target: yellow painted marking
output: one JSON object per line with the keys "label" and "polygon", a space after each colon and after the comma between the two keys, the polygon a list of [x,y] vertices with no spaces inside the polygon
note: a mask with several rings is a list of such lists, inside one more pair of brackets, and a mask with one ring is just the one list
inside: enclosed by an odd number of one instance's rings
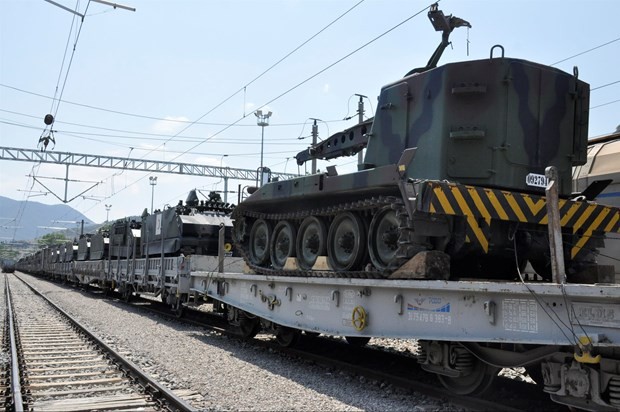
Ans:
{"label": "yellow painted marking", "polygon": [[461,209],[467,217],[467,221],[474,233],[484,252],[487,253],[488,251],[488,239],[484,235],[467,203],[457,187],[452,188],[452,192],[455,198]]}
{"label": "yellow painted marking", "polygon": [[582,214],[577,221],[573,227],[573,234],[577,232],[597,207],[597,205],[589,205]]}
{"label": "yellow painted marking", "polygon": [[485,190],[485,191],[495,210],[499,216],[501,220],[509,220],[509,218],[496,196],[494,192],[490,190]]}
{"label": "yellow painted marking", "polygon": [[454,214],[456,214],[454,210],[443,192],[442,188],[435,188],[434,191],[436,196],[440,202],[446,214],[456,215]]}
{"label": "yellow painted marking", "polygon": [[[567,212],[562,216],[561,217],[560,222],[561,226],[566,226],[570,220],[578,210],[581,207],[579,206],[583,203],[578,203],[574,202],[571,206]],[[561,210],[562,206],[567,202],[564,200],[560,200],[559,207]],[[548,223],[547,216],[545,216],[545,217],[541,222],[541,224],[546,224]]]}
{"label": "yellow painted marking", "polygon": [[609,213],[611,209],[605,208],[597,217],[588,228],[583,235],[576,244],[571,250],[571,259],[573,259],[581,249],[587,242],[591,236],[593,232],[597,229],[605,218]]}
{"label": "yellow painted marking", "polygon": [[510,193],[505,193],[505,197],[508,203],[509,204],[516,215],[519,221],[523,222],[527,222],[528,221],[515,199],[513,195]]}
{"label": "yellow painted marking", "polygon": [[[574,213],[576,211],[569,209],[569,211],[563,216],[561,216],[561,226],[565,226],[567,222]],[[544,217],[539,221],[539,224],[546,225],[548,224],[548,213],[546,213]],[[559,207],[560,211],[566,202],[566,200],[560,199],[558,205],[558,209]],[[575,206],[579,207],[579,205],[575,203],[574,202],[572,207],[571,205],[571,208]]]}
{"label": "yellow painted marking", "polygon": [[471,243],[471,241],[468,235],[466,235],[465,242],[466,243]]}
{"label": "yellow painted marking", "polygon": [[613,217],[609,223],[604,229],[605,232],[611,232],[611,231],[613,227],[619,219],[620,217],[620,213],[615,213],[614,217]]}
{"label": "yellow painted marking", "polygon": [[436,211],[434,206],[431,202],[430,207],[430,213],[435,213]]}
{"label": "yellow painted marking", "polygon": [[523,196],[523,197],[526,204],[529,208],[533,215],[536,215],[542,208],[546,206],[546,199],[544,198],[539,198],[539,199],[535,204],[534,202],[530,196],[526,195]]}
{"label": "yellow painted marking", "polygon": [[490,225],[491,216],[479,195],[477,190],[476,190],[472,188],[468,188],[468,191],[474,202],[476,206],[481,213],[485,220],[488,225]]}

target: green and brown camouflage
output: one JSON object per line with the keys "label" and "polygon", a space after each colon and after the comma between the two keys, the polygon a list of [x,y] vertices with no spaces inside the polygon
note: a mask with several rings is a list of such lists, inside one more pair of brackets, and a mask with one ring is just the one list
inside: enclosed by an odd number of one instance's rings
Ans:
{"label": "green and brown camouflage", "polygon": [[586,156],[589,97],[589,85],[560,70],[527,61],[509,58],[491,58],[477,61],[453,63],[402,79],[383,88],[380,95],[377,112],[368,139],[368,148],[365,158],[365,167],[373,167],[396,163],[405,149],[417,147],[417,154],[407,169],[409,177],[416,179],[447,180],[469,184],[523,191],[544,192],[544,184],[531,177],[537,175],[544,176],[545,167],[556,166],[560,175],[560,191],[563,196],[571,193],[571,167],[585,163]]}
{"label": "green and brown camouflage", "polygon": [[386,86],[381,91],[376,115],[369,124],[365,123],[335,134],[320,144],[297,155],[298,164],[313,158],[328,159],[339,156],[354,154],[363,147],[368,147],[361,169],[367,169],[396,163],[405,149],[416,147],[418,154],[407,169],[410,177],[416,179],[448,180],[463,183],[538,193],[544,192],[544,169],[549,166],[555,166],[559,172],[560,194],[566,196],[571,194],[572,167],[585,163],[588,127],[589,85],[576,77],[554,68],[522,60],[502,57],[475,61],[454,63],[409,76]]}
{"label": "green and brown camouflage", "polygon": [[[469,276],[511,279],[529,260],[542,277],[549,279],[549,249],[546,228],[545,167],[556,166],[561,197],[571,196],[572,167],[586,162],[589,100],[589,85],[570,74],[549,66],[513,58],[498,57],[434,67],[452,29],[469,23],[441,13],[437,21],[444,23],[442,43],[425,68],[411,70],[404,78],[383,87],[374,119],[335,134],[296,157],[299,163],[314,158],[326,159],[353,154],[366,145],[366,155],[357,172],[341,175],[332,165],[324,173],[268,183],[257,190],[233,210],[235,243],[252,269],[263,274],[317,275],[315,264],[325,255],[329,268],[338,275],[368,276],[395,273],[406,276],[396,269],[420,252],[437,251],[446,256],[436,268],[421,258],[430,269],[417,278],[430,276],[449,261],[452,277]],[[573,275],[594,264],[596,248],[602,245],[605,233],[620,231],[620,209],[589,207],[588,201],[563,201],[562,223],[568,274]]]}

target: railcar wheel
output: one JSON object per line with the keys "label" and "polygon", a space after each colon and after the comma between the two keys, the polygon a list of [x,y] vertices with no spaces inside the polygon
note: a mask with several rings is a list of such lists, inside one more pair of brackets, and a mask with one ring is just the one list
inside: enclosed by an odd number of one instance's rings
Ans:
{"label": "railcar wheel", "polygon": [[270,254],[272,266],[277,269],[282,269],[285,265],[288,258],[295,256],[296,244],[296,230],[293,224],[288,221],[281,221],[274,227],[270,250]]}
{"label": "railcar wheel", "polygon": [[303,270],[310,270],[314,265],[318,256],[325,255],[326,247],[327,230],[323,221],[319,218],[312,216],[304,219],[299,228],[296,241],[296,253],[298,264]]}
{"label": "railcar wheel", "polygon": [[255,317],[251,318],[245,315],[240,316],[238,329],[240,334],[243,339],[251,339],[255,337],[260,331],[261,327],[259,318]]}
{"label": "railcar wheel", "polygon": [[540,385],[544,385],[544,378],[541,364],[537,364],[533,365],[525,366],[525,370],[530,377],[536,384]]}
{"label": "railcar wheel", "polygon": [[124,284],[121,294],[123,301],[128,302],[130,302],[132,298],[132,291],[131,286],[125,285]]}
{"label": "railcar wheel", "polygon": [[173,313],[177,319],[183,317],[184,313],[184,307],[180,301],[178,301],[173,310]]}
{"label": "railcar wheel", "polygon": [[350,336],[345,336],[347,343],[353,346],[357,347],[361,347],[365,346],[369,342],[371,338],[370,337]]}
{"label": "railcar wheel", "polygon": [[295,346],[298,342],[300,338],[300,330],[283,326],[278,326],[277,330],[275,335],[277,343],[284,347],[290,347]]}
{"label": "railcar wheel", "polygon": [[263,219],[259,219],[254,222],[250,233],[249,244],[249,256],[252,263],[256,265],[262,265],[268,262],[270,257],[269,248],[272,235],[272,228],[270,223]]}
{"label": "railcar wheel", "polygon": [[368,247],[371,260],[374,266],[379,270],[386,270],[394,259],[398,248],[399,228],[399,220],[391,206],[386,206],[378,211],[373,217],[370,224],[368,238]]}
{"label": "railcar wheel", "polygon": [[175,316],[175,317],[179,318],[183,317],[185,308],[183,304],[183,302],[187,302],[188,298],[188,294],[181,294],[180,296],[176,296],[174,299],[173,305],[172,307],[172,311]]}
{"label": "railcar wheel", "polygon": [[366,227],[363,221],[358,215],[351,212],[345,212],[336,216],[329,228],[327,247],[328,253],[328,261],[332,269],[336,271],[346,271],[358,269],[366,254]]}
{"label": "railcar wheel", "polygon": [[470,374],[458,377],[450,377],[443,375],[437,375],[439,380],[445,388],[458,395],[478,395],[484,393],[491,385],[494,381],[497,374],[497,368],[491,366],[470,355],[466,361],[473,361]]}

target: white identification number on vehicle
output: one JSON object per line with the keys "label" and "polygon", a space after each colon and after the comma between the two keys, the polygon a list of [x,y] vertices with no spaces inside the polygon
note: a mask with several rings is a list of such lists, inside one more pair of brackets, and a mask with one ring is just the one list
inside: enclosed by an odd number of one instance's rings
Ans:
{"label": "white identification number on vehicle", "polygon": [[530,186],[539,187],[545,188],[547,186],[548,182],[548,178],[547,178],[543,175],[531,173],[526,176],[526,184]]}

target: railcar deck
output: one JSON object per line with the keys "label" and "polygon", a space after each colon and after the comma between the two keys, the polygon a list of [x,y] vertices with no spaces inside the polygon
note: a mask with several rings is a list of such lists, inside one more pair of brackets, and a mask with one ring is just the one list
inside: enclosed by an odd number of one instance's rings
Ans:
{"label": "railcar deck", "polygon": [[407,280],[390,280],[339,278],[313,278],[272,276],[238,273],[197,272],[191,273],[190,290],[213,298],[279,324],[298,329],[335,335],[486,342],[558,345],[573,345],[581,336],[587,336],[594,346],[620,347],[620,286],[615,284],[569,284],[473,281]]}

